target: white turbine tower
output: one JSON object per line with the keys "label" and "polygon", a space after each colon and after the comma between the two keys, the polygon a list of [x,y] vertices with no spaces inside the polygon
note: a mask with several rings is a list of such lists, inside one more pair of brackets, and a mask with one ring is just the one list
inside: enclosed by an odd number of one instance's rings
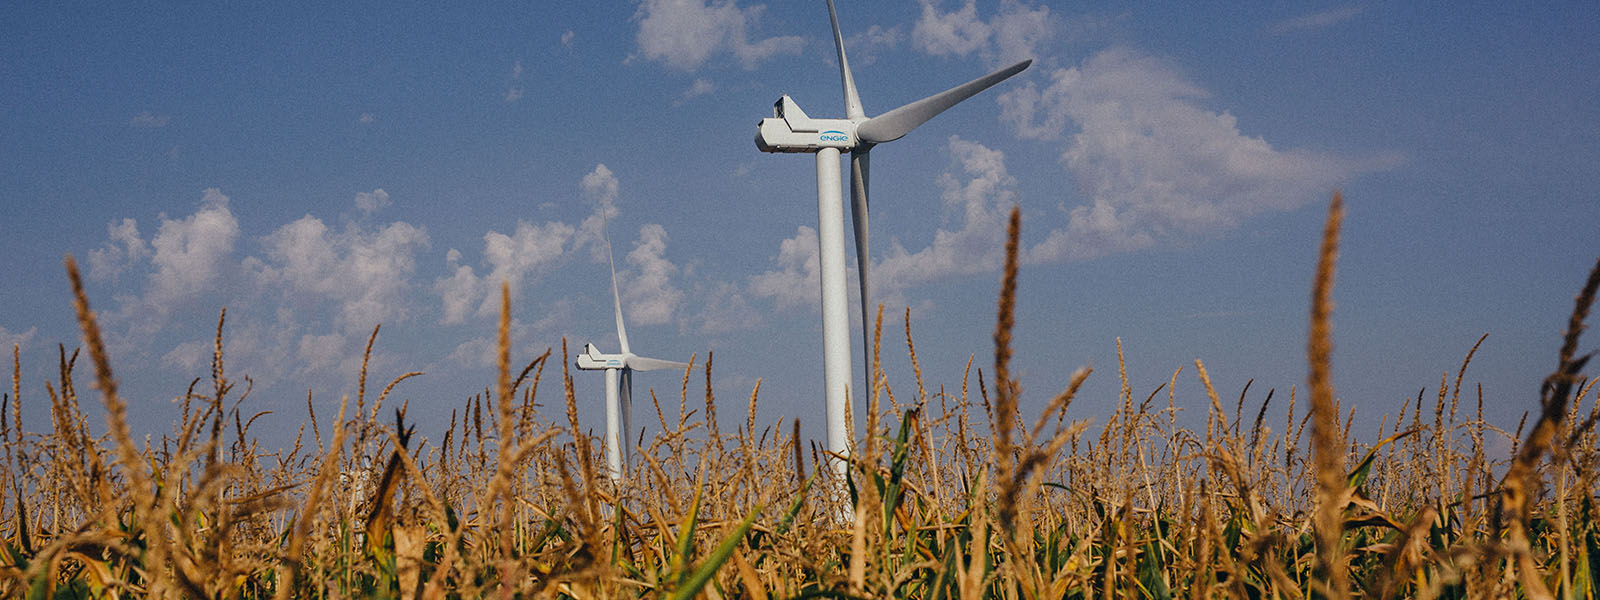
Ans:
{"label": "white turbine tower", "polygon": [[685,369],[690,366],[686,363],[637,356],[630,351],[609,240],[607,240],[608,262],[610,266],[617,334],[621,350],[620,354],[602,354],[592,343],[586,344],[584,352],[576,357],[576,366],[583,370],[605,370],[606,412],[607,425],[603,445],[610,477],[615,482],[620,482],[624,476],[626,463],[631,456],[631,384],[633,371],[645,371],[665,369]]}
{"label": "white turbine tower", "polygon": [[[841,151],[851,151],[851,199],[856,246],[868,385],[861,389],[872,389],[869,299],[868,207],[869,153],[873,146],[896,140],[930,119],[958,103],[1026,69],[1032,60],[1025,60],[985,76],[870,118],[864,113],[847,60],[833,2],[827,2],[838,57],[847,116],[842,119],[813,119],[806,115],[786,93],[774,104],[774,117],[761,120],[755,142],[763,152],[815,153],[817,163],[819,252],[823,330],[825,395],[827,400],[828,450],[841,456],[848,456],[850,439],[845,423],[851,368],[849,344],[842,197],[839,162]],[[834,469],[843,475],[847,464],[838,460]]]}

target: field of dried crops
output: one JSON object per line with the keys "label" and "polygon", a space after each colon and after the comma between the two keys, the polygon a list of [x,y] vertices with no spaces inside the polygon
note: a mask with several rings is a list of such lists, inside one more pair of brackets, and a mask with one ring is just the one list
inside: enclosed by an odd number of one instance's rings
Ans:
{"label": "field of dried crops", "polygon": [[[0,540],[0,593],[6,597],[319,598],[339,597],[804,598],[1595,598],[1600,561],[1598,394],[1583,376],[1577,340],[1600,281],[1600,265],[1588,275],[1541,397],[1526,400],[1530,416],[1516,432],[1485,424],[1482,393],[1464,392],[1461,371],[1374,432],[1354,433],[1329,384],[1331,299],[1341,208],[1334,196],[1311,295],[1307,386],[1280,396],[1220,398],[1199,360],[1193,366],[1209,397],[1179,400],[1168,385],[1141,399],[1124,383],[1118,411],[1090,419],[1070,409],[1085,369],[1037,415],[1018,414],[1018,388],[1009,370],[1019,217],[1013,212],[991,364],[962,373],[960,390],[925,390],[907,314],[915,390],[875,386],[856,421],[863,432],[842,480],[790,420],[767,426],[754,422],[759,386],[747,397],[748,415],[734,432],[721,431],[706,359],[707,396],[688,398],[688,372],[676,406],[653,405],[663,433],[644,443],[630,482],[614,484],[600,472],[597,440],[580,435],[564,348],[524,363],[508,355],[509,300],[503,293],[498,382],[468,402],[441,440],[422,439],[387,395],[399,378],[374,395],[364,381],[336,415],[313,416],[293,449],[262,449],[220,354],[225,321],[220,318],[211,381],[191,386],[172,432],[148,443],[133,440],[96,321],[68,259],[94,390],[79,393],[79,351],[64,356],[47,398],[20,398],[18,353],[0,427],[5,448]],[[1208,406],[1205,429],[1180,428],[1176,406],[1184,401]],[[540,421],[533,400],[564,395],[566,422]],[[51,431],[23,431],[20,411],[44,411],[48,402]],[[79,408],[85,397],[106,407],[105,432]],[[1282,423],[1264,422],[1271,402],[1289,407]]]}

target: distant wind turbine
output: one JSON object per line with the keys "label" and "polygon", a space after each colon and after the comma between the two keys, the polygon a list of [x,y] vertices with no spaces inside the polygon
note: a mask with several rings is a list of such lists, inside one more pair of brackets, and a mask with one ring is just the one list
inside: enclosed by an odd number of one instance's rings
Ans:
{"label": "distant wind turbine", "polygon": [[[871,342],[869,305],[868,198],[869,153],[874,145],[895,141],[930,119],[958,103],[1026,69],[1033,61],[1025,60],[972,81],[870,118],[865,115],[849,68],[833,2],[827,2],[840,68],[847,117],[843,119],[815,119],[806,115],[786,93],[774,105],[774,117],[761,120],[755,141],[761,152],[816,153],[819,221],[818,229],[824,357],[824,383],[827,402],[828,450],[842,457],[849,454],[850,433],[845,426],[849,383],[852,379],[848,329],[845,256],[839,156],[843,150],[851,151],[851,200],[856,245],[867,376],[865,390],[871,390]],[[842,475],[847,464],[837,460],[834,469]]]}
{"label": "distant wind turbine", "polygon": [[624,325],[623,314],[609,239],[607,241],[608,263],[610,267],[617,333],[621,350],[620,354],[602,354],[593,343],[586,344],[584,352],[576,357],[576,366],[583,370],[605,370],[606,412],[607,425],[603,446],[610,477],[617,483],[624,478],[626,464],[631,456],[631,384],[633,371],[645,371],[665,369],[688,369],[687,363],[641,357],[631,353]]}

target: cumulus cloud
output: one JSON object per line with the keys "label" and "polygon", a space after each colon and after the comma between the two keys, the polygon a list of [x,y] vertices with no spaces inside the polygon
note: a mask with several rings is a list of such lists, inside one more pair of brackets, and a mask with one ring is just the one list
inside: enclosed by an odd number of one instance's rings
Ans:
{"label": "cumulus cloud", "polygon": [[[550,314],[531,325],[513,316],[509,327],[513,355],[538,354],[551,347],[558,353],[560,335],[548,336],[548,331],[573,322],[576,317],[569,301],[558,301],[550,309]],[[446,358],[450,362],[468,368],[494,368],[498,363],[498,332],[467,339],[459,343]],[[499,295],[497,291],[494,296],[498,312]],[[549,344],[550,340],[555,340],[554,346]]]}
{"label": "cumulus cloud", "polygon": [[796,236],[781,241],[777,262],[780,269],[755,275],[749,281],[748,288],[751,294],[757,297],[773,299],[780,310],[817,305],[820,291],[818,235],[815,229],[803,225],[798,227]]}
{"label": "cumulus cloud", "polygon": [[1056,30],[1055,19],[1048,6],[1030,8],[1020,2],[1008,1],[1002,3],[1002,11],[991,19],[990,26],[993,33],[993,47],[984,55],[992,64],[1009,64],[1021,60],[1034,58],[1043,47],[1054,39]]}
{"label": "cumulus cloud", "polygon": [[686,319],[686,325],[699,333],[713,335],[735,331],[752,329],[760,325],[761,321],[760,313],[748,303],[746,291],[732,282],[718,281],[720,282],[706,282],[696,288],[694,295],[700,306],[700,310]]}
{"label": "cumulus cloud", "polygon": [[959,170],[958,174],[946,172],[939,179],[944,210],[953,217],[955,227],[938,229],[931,244],[922,250],[910,251],[894,242],[883,259],[871,270],[874,300],[890,299],[902,304],[900,293],[907,288],[936,281],[948,277],[987,272],[1001,265],[1006,212],[1017,202],[1016,181],[1006,170],[1004,153],[952,135],[948,142],[948,149]]}
{"label": "cumulus cloud", "polygon": [[702,78],[697,78],[688,89],[681,93],[677,100],[675,101],[675,105],[680,105],[684,102],[691,99],[709,94],[715,91],[715,85],[709,80]]}
{"label": "cumulus cloud", "polygon": [[641,227],[638,241],[625,260],[638,271],[627,273],[622,286],[623,305],[630,321],[642,325],[669,323],[683,297],[683,292],[673,283],[680,269],[664,257],[668,239],[665,228],[658,224],[649,224]]}
{"label": "cumulus cloud", "polygon": [[520,221],[512,235],[490,232],[484,236],[485,248],[485,260],[490,266],[489,281],[497,287],[501,281],[509,282],[514,291],[521,287],[525,279],[540,274],[562,256],[565,247],[572,238],[574,231],[573,227],[565,223],[549,222],[540,226]]}
{"label": "cumulus cloud", "polygon": [[347,355],[344,348],[347,343],[346,336],[336,333],[331,333],[322,335],[305,334],[300,337],[297,343],[295,356],[298,362],[305,365],[332,365],[339,364]]}
{"label": "cumulus cloud", "polygon": [[658,61],[685,71],[695,71],[713,55],[724,51],[732,55],[747,69],[752,69],[766,59],[779,54],[797,54],[805,42],[800,36],[779,36],[752,40],[751,30],[755,30],[764,6],[741,8],[732,0],[673,0],[644,0],[633,17],[640,24],[636,38],[639,54],[648,60]]}
{"label": "cumulus cloud", "polygon": [[[858,69],[874,64],[881,53],[898,47],[905,39],[906,35],[900,26],[887,28],[874,24],[865,31],[846,36],[845,45],[853,69]],[[830,49],[829,56],[833,55]]]}
{"label": "cumulus cloud", "polygon": [[934,56],[967,56],[976,53],[993,65],[1009,64],[1023,59],[1032,58],[1041,47],[1052,40],[1057,29],[1048,6],[1032,7],[1017,0],[1003,0],[998,12],[987,21],[979,17],[975,0],[965,0],[957,10],[945,12],[938,0],[921,0],[922,12],[911,33],[912,44],[916,49]]}
{"label": "cumulus cloud", "polygon": [[164,127],[170,122],[170,117],[166,115],[158,115],[154,114],[149,111],[145,111],[129,119],[129,125],[138,128],[157,128]]}
{"label": "cumulus cloud", "polygon": [[[157,270],[150,277],[146,298],[155,308],[164,311],[172,304],[189,299],[216,286],[222,275],[222,269],[232,253],[240,226],[228,207],[229,199],[216,188],[206,190],[200,207],[196,212],[181,220],[172,220],[162,217],[160,227],[150,243],[152,260]],[[116,235],[126,235],[126,231],[117,231]]]}
{"label": "cumulus cloud", "polygon": [[1278,21],[1268,25],[1268,31],[1276,36],[1301,31],[1322,29],[1343,23],[1358,16],[1364,11],[1363,7],[1353,5],[1349,5]]}
{"label": "cumulus cloud", "polygon": [[214,342],[208,342],[204,340],[192,340],[178,344],[161,358],[162,364],[185,372],[196,372],[204,365],[209,365],[214,357]]}
{"label": "cumulus cloud", "polygon": [[524,93],[522,86],[519,83],[524,71],[522,63],[519,58],[514,65],[511,76],[511,84],[508,88],[503,100],[508,103],[514,102],[523,97]]}
{"label": "cumulus cloud", "polygon": [[18,347],[27,347],[37,332],[37,327],[31,327],[27,330],[19,333],[14,333],[8,330],[4,326],[0,326],[0,353],[9,354],[9,351]]}
{"label": "cumulus cloud", "polygon": [[1206,108],[1202,103],[1209,95],[1162,60],[1122,48],[1113,48],[1093,56],[1078,67],[1053,71],[1045,88],[1029,82],[1000,95],[1003,117],[1022,138],[1064,139],[1067,145],[1060,158],[1078,189],[1091,203],[1071,209],[1069,225],[1029,252],[1030,261],[1076,259],[1145,247],[1165,238],[1230,230],[1250,215],[1292,209],[1321,196],[1356,173],[1392,165],[1395,158],[1353,159],[1300,150],[1277,149],[1264,139],[1243,134],[1234,115]]}
{"label": "cumulus cloud", "polygon": [[131,218],[124,218],[120,223],[107,224],[108,240],[99,248],[90,250],[88,254],[91,278],[97,280],[114,280],[122,273],[148,256],[151,251],[139,233],[136,220]]}
{"label": "cumulus cloud", "polygon": [[365,214],[369,214],[390,206],[391,202],[388,194],[383,189],[379,188],[369,192],[361,192],[356,194],[355,201],[356,207]]}
{"label": "cumulus cloud", "polygon": [[519,297],[524,286],[535,282],[553,270],[571,253],[588,249],[590,259],[598,262],[606,260],[605,223],[619,214],[616,205],[621,183],[605,164],[598,165],[581,179],[579,186],[582,199],[593,211],[575,227],[566,223],[553,221],[538,225],[520,221],[512,235],[493,231],[484,235],[484,264],[489,272],[483,273],[464,262],[461,251],[452,248],[445,257],[450,274],[435,281],[433,288],[443,302],[442,322],[447,324],[460,323],[469,315],[494,315],[498,309],[497,291],[501,281],[509,282],[514,298]]}
{"label": "cumulus cloud", "polygon": [[444,312],[442,323],[460,323],[476,307],[476,315],[497,315],[499,299],[495,292],[503,281],[510,286],[513,297],[519,296],[524,285],[540,277],[552,269],[563,256],[575,233],[573,226],[559,222],[550,222],[540,225],[520,221],[511,235],[493,231],[484,235],[484,261],[490,271],[481,277],[471,266],[460,264],[462,253],[452,248],[447,255],[447,264],[452,274],[435,282],[433,290],[442,297]]}
{"label": "cumulus cloud", "polygon": [[[98,278],[139,276],[144,288],[115,294],[119,307],[103,317],[113,352],[139,357],[161,367],[195,375],[204,373],[213,353],[214,329],[193,320],[176,321],[168,317],[195,306],[203,313],[229,307],[225,353],[249,367],[252,378],[264,386],[288,373],[322,374],[354,371],[350,361],[360,361],[357,343],[378,323],[400,322],[412,317],[418,308],[411,288],[417,255],[429,245],[423,229],[399,221],[375,227],[351,222],[337,229],[310,215],[286,224],[254,240],[252,252],[242,259],[234,257],[241,227],[225,195],[212,188],[193,213],[178,220],[161,215],[153,237],[143,238],[133,218],[109,224],[107,242],[89,253],[91,274]],[[387,202],[382,190],[357,195],[357,206],[367,211]]]}
{"label": "cumulus cloud", "polygon": [[932,55],[947,55],[966,56],[987,45],[992,32],[988,25],[977,17],[975,0],[966,0],[961,8],[952,12],[943,12],[935,4],[934,0],[922,0],[922,13],[912,32],[912,39],[916,48]]}
{"label": "cumulus cloud", "polygon": [[332,302],[336,327],[348,334],[363,334],[379,323],[404,321],[414,310],[409,301],[410,279],[416,268],[416,254],[430,244],[425,230],[403,222],[395,222],[370,230],[351,224],[342,231],[332,231],[318,218],[308,215],[278,229],[264,238],[265,258],[252,261],[257,281],[264,289],[282,289],[295,300],[316,306]]}
{"label": "cumulus cloud", "polygon": [[589,247],[591,261],[605,261],[606,255],[605,224],[619,214],[616,204],[620,189],[620,183],[611,170],[603,163],[596,165],[595,169],[583,177],[580,183],[580,191],[584,202],[590,206],[593,211],[578,226],[574,242],[575,248]]}
{"label": "cumulus cloud", "polygon": [[441,321],[448,324],[462,322],[471,311],[483,292],[479,289],[481,284],[472,266],[460,264],[461,254],[459,250],[452,248],[447,253],[447,265],[452,275],[437,280],[434,285],[434,291],[440,295],[443,303],[443,315]]}

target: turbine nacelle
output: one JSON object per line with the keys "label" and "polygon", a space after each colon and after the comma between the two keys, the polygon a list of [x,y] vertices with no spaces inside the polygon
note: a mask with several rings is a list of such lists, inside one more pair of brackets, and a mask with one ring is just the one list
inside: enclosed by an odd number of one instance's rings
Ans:
{"label": "turbine nacelle", "polygon": [[691,367],[688,363],[643,357],[628,351],[616,354],[601,353],[592,343],[586,345],[584,353],[576,356],[576,366],[581,370],[619,370],[624,369],[642,371],[665,370],[681,370]]}
{"label": "turbine nacelle", "polygon": [[632,353],[616,354],[603,354],[591,343],[586,345],[584,353],[577,356],[576,365],[580,370],[592,370],[619,369],[627,367],[627,360]]}
{"label": "turbine nacelle", "polygon": [[859,143],[856,134],[857,123],[847,119],[814,119],[805,114],[786,93],[774,105],[774,117],[764,119],[760,122],[755,140],[759,150],[766,152],[797,153],[815,152],[822,148],[835,148],[845,151],[857,147]]}

